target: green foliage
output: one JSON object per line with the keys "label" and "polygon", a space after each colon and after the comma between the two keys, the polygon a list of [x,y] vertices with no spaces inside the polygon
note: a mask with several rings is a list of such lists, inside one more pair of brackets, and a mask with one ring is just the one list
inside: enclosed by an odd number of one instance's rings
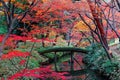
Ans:
{"label": "green foliage", "polygon": [[[41,55],[40,57],[36,50],[34,48],[33,50],[30,56],[29,56],[25,58],[20,57],[16,57],[11,59],[0,60],[0,77],[3,76],[1,77],[7,78],[7,77],[12,75],[18,71],[19,71],[26,68],[28,69],[32,69],[38,67],[40,67],[40,63],[45,60],[44,59],[43,57],[42,59]],[[33,44],[34,43],[30,42],[32,43],[28,42],[25,44],[24,42],[20,42],[18,45],[18,47],[14,50],[18,50],[24,52],[29,52],[30,51]],[[21,64],[20,62],[23,60],[25,60],[25,63]],[[10,51],[7,50],[3,52],[5,52],[6,53]],[[25,78],[24,80],[26,80]]]}
{"label": "green foliage", "polygon": [[7,32],[6,26],[2,25],[0,25],[1,26],[0,29],[0,34],[3,34]]}
{"label": "green foliage", "polygon": [[39,61],[34,58],[31,58],[29,61],[29,68],[31,68],[32,69],[40,66]]}
{"label": "green foliage", "polygon": [[94,44],[91,46],[86,48],[92,51],[88,52],[90,53],[88,54],[84,57],[84,60],[83,60],[86,65],[86,67],[94,71],[95,73],[96,71],[98,75],[99,74],[102,76],[106,77],[107,79],[114,80],[119,80],[120,78],[118,75],[120,75],[119,71],[120,65],[119,61],[117,59],[113,58],[111,62],[106,56],[105,50],[98,44]]}
{"label": "green foliage", "polygon": [[4,23],[5,19],[5,16],[0,16],[0,34],[3,34],[7,32],[7,28],[5,22]]}

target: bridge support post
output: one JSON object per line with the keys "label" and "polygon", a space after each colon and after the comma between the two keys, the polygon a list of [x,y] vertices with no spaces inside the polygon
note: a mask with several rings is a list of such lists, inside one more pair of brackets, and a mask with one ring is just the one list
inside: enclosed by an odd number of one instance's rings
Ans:
{"label": "bridge support post", "polygon": [[54,59],[55,71],[58,71],[57,66],[57,56],[55,51]]}
{"label": "bridge support post", "polygon": [[74,53],[72,52],[70,52],[70,71],[74,71]]}

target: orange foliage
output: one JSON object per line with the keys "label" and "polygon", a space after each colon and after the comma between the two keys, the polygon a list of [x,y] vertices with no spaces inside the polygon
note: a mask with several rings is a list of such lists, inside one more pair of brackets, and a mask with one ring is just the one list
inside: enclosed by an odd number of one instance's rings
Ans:
{"label": "orange foliage", "polygon": [[80,31],[88,31],[86,32],[90,31],[88,27],[84,22],[80,21],[74,25],[74,29]]}

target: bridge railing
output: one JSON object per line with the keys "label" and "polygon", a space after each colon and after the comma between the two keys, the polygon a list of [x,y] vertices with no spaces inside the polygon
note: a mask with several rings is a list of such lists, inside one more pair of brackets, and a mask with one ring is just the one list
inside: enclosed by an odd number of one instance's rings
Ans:
{"label": "bridge railing", "polygon": [[[79,61],[74,57],[74,53],[77,52],[81,54],[84,54],[82,53],[87,54],[89,51],[88,50],[81,48],[67,47],[52,47],[54,48],[50,48],[43,50],[39,49],[38,52],[41,56],[42,55],[46,53],[53,53],[54,54],[54,58],[50,60],[52,61],[50,62],[54,62],[55,71],[59,72],[57,68],[57,62],[59,58],[58,59],[57,55],[59,52],[64,52],[64,55],[63,56],[68,55],[70,55],[70,72],[74,71],[74,61],[78,64],[80,65]],[[66,51],[66,55],[65,53]],[[62,56],[61,56],[61,57],[62,57]]]}

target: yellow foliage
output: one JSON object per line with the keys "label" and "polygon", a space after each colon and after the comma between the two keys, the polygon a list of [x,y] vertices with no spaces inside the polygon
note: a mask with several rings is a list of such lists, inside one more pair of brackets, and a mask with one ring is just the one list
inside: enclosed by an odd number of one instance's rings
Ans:
{"label": "yellow foliage", "polygon": [[57,33],[55,31],[51,31],[49,34],[49,38],[55,38],[55,37]]}
{"label": "yellow foliage", "polygon": [[11,2],[15,2],[17,0],[11,0]]}
{"label": "yellow foliage", "polygon": [[85,47],[90,45],[91,44],[87,41],[81,41],[83,42],[79,42],[75,45],[77,45],[77,47]]}
{"label": "yellow foliage", "polygon": [[1,6],[3,6],[1,2],[0,5]]}
{"label": "yellow foliage", "polygon": [[63,39],[63,36],[59,36],[58,38],[57,36],[56,42],[56,46],[68,46],[66,40]]}
{"label": "yellow foliage", "polygon": [[74,29],[76,30],[83,31],[90,31],[88,27],[84,22],[80,21],[78,23],[74,25]]}
{"label": "yellow foliage", "polygon": [[46,2],[50,1],[48,0],[42,0],[43,3]]}
{"label": "yellow foliage", "polygon": [[0,11],[0,15],[4,15],[4,12],[2,11]]}

